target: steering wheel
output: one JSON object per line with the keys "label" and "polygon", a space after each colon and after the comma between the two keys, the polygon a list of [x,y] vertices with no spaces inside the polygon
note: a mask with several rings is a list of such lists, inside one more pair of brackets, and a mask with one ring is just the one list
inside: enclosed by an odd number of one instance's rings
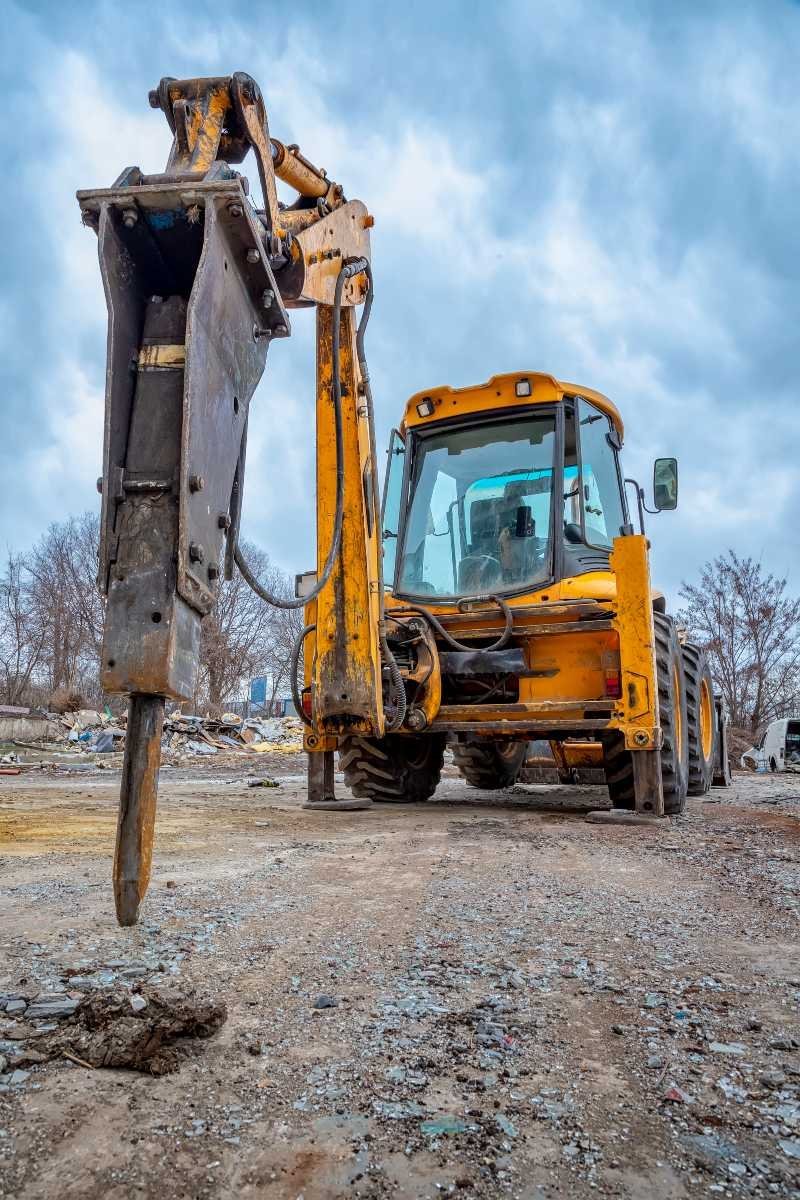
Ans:
{"label": "steering wheel", "polygon": [[459,568],[459,574],[463,577],[467,569],[476,571],[475,582],[483,587],[493,586],[502,576],[502,569],[500,561],[495,557],[488,555],[471,555],[462,559]]}

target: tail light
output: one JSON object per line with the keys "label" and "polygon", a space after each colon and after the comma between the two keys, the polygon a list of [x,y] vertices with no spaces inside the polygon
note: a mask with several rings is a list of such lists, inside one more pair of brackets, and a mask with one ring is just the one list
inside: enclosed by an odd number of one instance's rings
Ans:
{"label": "tail light", "polygon": [[619,669],[607,669],[604,671],[605,685],[605,693],[607,697],[615,699],[620,699],[622,695],[621,675]]}
{"label": "tail light", "polygon": [[309,688],[302,691],[301,700],[302,708],[305,715],[310,719],[312,718],[312,696],[311,689]]}

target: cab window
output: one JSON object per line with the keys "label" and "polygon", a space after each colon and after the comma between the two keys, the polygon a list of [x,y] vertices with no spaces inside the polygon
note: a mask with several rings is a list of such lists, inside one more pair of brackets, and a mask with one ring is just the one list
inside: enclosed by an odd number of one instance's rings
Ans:
{"label": "cab window", "polygon": [[[570,487],[570,475],[565,461],[565,494],[573,493],[570,499],[579,499],[582,510],[586,544],[601,549],[610,550],[614,539],[620,535],[626,519],[623,506],[621,485],[616,452],[609,436],[612,431],[611,422],[607,415],[582,398],[578,398],[576,408],[578,431],[578,451],[580,456],[578,489]],[[570,515],[576,515],[574,506]]]}

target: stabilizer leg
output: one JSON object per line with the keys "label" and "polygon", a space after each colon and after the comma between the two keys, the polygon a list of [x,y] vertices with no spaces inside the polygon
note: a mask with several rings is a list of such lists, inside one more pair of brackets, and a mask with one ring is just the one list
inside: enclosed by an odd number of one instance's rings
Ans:
{"label": "stabilizer leg", "polygon": [[307,799],[302,808],[326,811],[356,811],[371,808],[373,802],[369,799],[337,799],[335,794],[334,777],[334,750],[323,750],[308,753],[308,788]]}
{"label": "stabilizer leg", "polygon": [[632,825],[648,825],[659,826],[663,825],[664,809],[660,754],[657,750],[637,751],[631,753],[634,777],[635,812],[622,809],[596,810],[587,814],[586,820],[592,823]]}

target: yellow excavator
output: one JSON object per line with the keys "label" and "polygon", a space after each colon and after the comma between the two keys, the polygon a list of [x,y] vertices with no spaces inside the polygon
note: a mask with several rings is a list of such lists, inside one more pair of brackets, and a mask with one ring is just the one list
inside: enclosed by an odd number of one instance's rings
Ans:
{"label": "yellow excavator", "polygon": [[[469,388],[435,387],[411,397],[390,445],[381,502],[365,335],[373,299],[368,210],[299,152],[270,136],[265,103],[256,81],[242,72],[226,77],[161,81],[148,98],[169,122],[174,139],[165,171],[153,175],[129,166],[111,187],[78,192],[83,221],[96,230],[108,321],[99,585],[107,600],[100,680],[106,691],[130,696],[114,869],[115,904],[120,924],[134,924],[149,881],[165,699],[186,700],[194,693],[202,619],[212,610],[220,581],[238,570],[267,603],[305,609],[305,625],[291,658],[295,704],[304,721],[309,765],[307,807],[348,811],[380,801],[426,800],[436,789],[447,744],[466,783],[485,789],[507,788],[519,777],[532,738],[548,740],[561,773],[584,765],[602,766],[613,806],[599,819],[648,820],[683,811],[687,792],[702,793],[725,767],[724,733],[704,652],[681,641],[660,594],[651,591],[642,488],[621,474],[622,421],[614,405],[598,392],[533,371],[504,374]],[[249,406],[273,343],[290,337],[292,309],[316,307],[316,570],[299,576],[294,600],[268,594],[238,548]],[[660,458],[653,474],[655,511],[676,507],[677,462]],[[254,203],[247,179],[234,169],[251,149],[257,162],[262,201]],[[334,760],[336,749],[350,796],[335,797]],[[297,194],[291,205],[278,201],[278,179]],[[639,532],[630,519],[626,485],[635,497]]]}

